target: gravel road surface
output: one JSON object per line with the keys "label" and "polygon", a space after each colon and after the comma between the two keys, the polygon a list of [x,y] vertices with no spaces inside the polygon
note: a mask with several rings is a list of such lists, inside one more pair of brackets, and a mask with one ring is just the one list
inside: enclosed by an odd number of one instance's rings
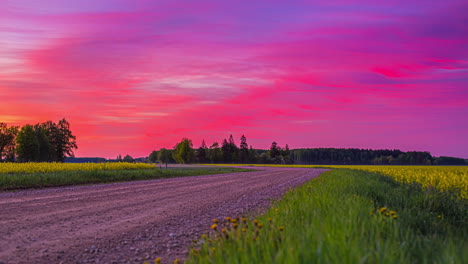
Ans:
{"label": "gravel road surface", "polygon": [[201,234],[209,232],[209,227],[212,219],[228,216],[240,216],[255,212],[269,205],[271,199],[277,199],[289,189],[320,175],[325,170],[317,169],[283,168],[256,168],[262,171],[131,182],[0,193],[0,263],[142,263],[147,259],[151,261],[160,256],[167,263],[177,258],[183,259],[192,240],[199,238]]}

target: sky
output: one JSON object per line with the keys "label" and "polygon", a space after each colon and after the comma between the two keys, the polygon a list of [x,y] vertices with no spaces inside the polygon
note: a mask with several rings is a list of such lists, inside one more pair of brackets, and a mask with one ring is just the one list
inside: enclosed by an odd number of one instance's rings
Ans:
{"label": "sky", "polygon": [[468,158],[468,2],[464,0],[394,0],[370,1],[320,0],[314,1],[240,0],[236,1],[214,0],[99,0],[1,0],[0,5],[0,121],[14,126],[67,118],[77,139],[76,156],[96,156],[108,158],[129,154],[135,157],[148,156],[153,149],[171,148],[184,137],[191,139],[198,148],[204,138],[208,146],[232,135],[238,145],[243,134],[254,148],[269,148],[272,141],[294,148],[321,147],[392,149],[427,151],[436,156],[444,155]]}

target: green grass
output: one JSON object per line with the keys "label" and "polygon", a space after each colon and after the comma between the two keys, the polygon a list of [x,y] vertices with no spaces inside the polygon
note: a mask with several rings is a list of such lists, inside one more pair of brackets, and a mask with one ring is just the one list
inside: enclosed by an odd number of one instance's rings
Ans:
{"label": "green grass", "polygon": [[[340,169],[336,169],[324,173],[318,178],[288,193],[263,215],[256,219],[264,227],[260,228],[250,220],[245,223],[240,219],[237,227],[225,220],[221,220],[216,229],[210,236],[202,238],[192,249],[187,263],[465,263],[468,258],[468,201],[434,190],[430,193],[416,184],[408,185],[399,183],[388,177],[363,171]],[[378,211],[385,206],[386,212],[395,211],[396,219]],[[227,232],[220,231],[223,227],[227,228]]]}
{"label": "green grass", "polygon": [[5,191],[22,189],[39,188],[53,187],[73,185],[78,185],[104,183],[143,180],[158,179],[191,176],[217,174],[237,172],[248,171],[253,171],[244,169],[219,167],[206,168],[185,167],[187,168],[177,168],[161,169],[157,168],[151,169],[119,170],[105,170],[83,171],[65,171],[46,173],[8,173],[0,174],[0,191]]}

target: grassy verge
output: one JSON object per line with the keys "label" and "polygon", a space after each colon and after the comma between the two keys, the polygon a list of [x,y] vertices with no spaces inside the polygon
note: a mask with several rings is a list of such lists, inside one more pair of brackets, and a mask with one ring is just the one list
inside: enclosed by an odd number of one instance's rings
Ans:
{"label": "grassy verge", "polygon": [[188,167],[184,168],[158,169],[159,168],[147,169],[121,170],[103,170],[81,171],[64,171],[44,173],[4,173],[0,174],[0,191],[16,190],[20,189],[41,188],[74,185],[104,183],[156,179],[178,177],[204,175],[217,174],[247,171],[253,171],[244,169],[219,167],[207,168],[192,168]]}
{"label": "grassy verge", "polygon": [[215,231],[209,236],[204,236],[192,249],[187,263],[464,263],[468,257],[468,202],[446,193],[434,190],[430,193],[416,184],[402,184],[389,177],[364,171],[336,169],[325,173],[319,178],[287,194],[265,214],[253,221],[245,219],[222,219],[212,227]]}

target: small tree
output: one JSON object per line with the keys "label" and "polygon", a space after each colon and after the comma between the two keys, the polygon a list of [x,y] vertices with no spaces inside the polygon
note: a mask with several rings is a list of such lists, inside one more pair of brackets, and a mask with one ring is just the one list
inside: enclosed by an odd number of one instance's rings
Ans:
{"label": "small tree", "polygon": [[203,163],[207,162],[207,157],[208,153],[207,152],[208,149],[204,140],[203,139],[201,146],[198,148],[197,153],[197,159],[199,163]]}
{"label": "small tree", "polygon": [[209,159],[211,163],[216,163],[221,162],[223,158],[223,154],[218,142],[214,142],[210,147],[208,150],[208,159]]}
{"label": "small tree", "polygon": [[0,159],[1,161],[4,156],[7,161],[13,161],[14,159],[15,153],[14,151],[16,147],[16,138],[18,134],[20,128],[16,126],[12,126],[8,127],[6,123],[0,123]]}
{"label": "small tree", "polygon": [[183,138],[181,142],[176,145],[173,154],[173,158],[174,158],[176,162],[183,164],[189,163],[193,162],[194,158],[194,153],[192,141],[186,138]]}
{"label": "small tree", "polygon": [[247,162],[247,161],[249,158],[249,152],[248,145],[246,141],[246,137],[243,135],[242,134],[240,146],[239,153],[240,162],[243,163]]}
{"label": "small tree", "polygon": [[158,153],[158,159],[161,163],[165,163],[167,169],[167,165],[170,161],[171,163],[171,155],[172,157],[171,151],[164,148],[161,148]]}
{"label": "small tree", "polygon": [[29,162],[38,161],[40,156],[40,146],[33,127],[32,125],[26,125],[21,128],[18,134],[17,139],[17,146],[16,150],[18,157],[19,162]]}
{"label": "small tree", "polygon": [[158,159],[158,152],[156,151],[152,151],[149,156],[148,159],[151,163],[156,163],[156,162]]}
{"label": "small tree", "polygon": [[281,154],[281,148],[278,147],[276,142],[275,141],[273,142],[272,143],[268,154],[270,159],[273,163],[277,163],[277,160],[280,158]]}
{"label": "small tree", "polygon": [[134,158],[127,154],[123,159],[124,162],[134,163],[135,162]]}

